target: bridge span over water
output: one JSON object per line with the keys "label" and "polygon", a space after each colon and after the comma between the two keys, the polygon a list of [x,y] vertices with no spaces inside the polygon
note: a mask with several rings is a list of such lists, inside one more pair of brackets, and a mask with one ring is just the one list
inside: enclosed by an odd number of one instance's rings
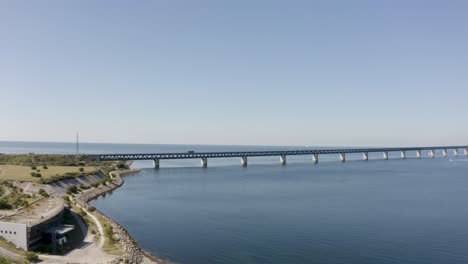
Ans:
{"label": "bridge span over water", "polygon": [[196,152],[192,151],[175,153],[151,153],[129,154],[103,154],[91,155],[96,159],[102,161],[131,160],[153,160],[154,168],[159,168],[159,161],[171,159],[201,159],[201,167],[206,167],[208,163],[208,158],[229,158],[238,157],[241,161],[241,165],[246,166],[249,157],[279,156],[281,164],[286,165],[286,156],[293,155],[311,155],[313,163],[317,163],[320,154],[338,154],[341,161],[344,162],[348,153],[362,153],[364,161],[369,159],[369,153],[379,152],[383,153],[383,159],[387,160],[389,157],[389,152],[400,152],[400,157],[404,160],[407,156],[407,152],[414,152],[416,158],[421,158],[423,155],[422,151],[427,151],[427,156],[433,158],[435,157],[436,150],[442,150],[442,156],[447,157],[448,150],[452,150],[454,156],[458,156],[459,150],[463,150],[463,155],[468,156],[468,146],[431,146],[429,147],[403,147],[381,148],[338,148],[316,149],[285,150],[269,151],[247,151],[225,152]]}

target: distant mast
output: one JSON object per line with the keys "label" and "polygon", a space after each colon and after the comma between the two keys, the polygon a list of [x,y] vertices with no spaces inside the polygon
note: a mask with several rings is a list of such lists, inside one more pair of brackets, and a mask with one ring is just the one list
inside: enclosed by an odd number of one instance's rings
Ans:
{"label": "distant mast", "polygon": [[78,164],[79,160],[79,134],[77,131],[76,138],[76,161]]}

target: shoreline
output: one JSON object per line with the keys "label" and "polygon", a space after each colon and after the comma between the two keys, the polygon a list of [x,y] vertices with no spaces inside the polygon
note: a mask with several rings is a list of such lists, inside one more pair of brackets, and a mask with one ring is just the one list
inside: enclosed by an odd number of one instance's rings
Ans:
{"label": "shoreline", "polygon": [[[124,262],[125,263],[136,263],[134,264],[145,263],[168,264],[171,262],[160,259],[149,252],[144,250],[132,237],[128,231],[116,221],[109,217],[99,210],[96,207],[93,213],[104,219],[113,229],[115,234],[119,237],[119,242],[124,250],[124,254],[111,261],[111,264]],[[131,167],[132,161],[126,163],[131,169],[120,171],[113,171],[108,174],[112,178],[112,182],[105,185],[90,189],[76,196],[76,201],[83,207],[87,209],[92,206],[88,202],[102,195],[112,191],[124,185],[122,177],[140,172],[140,169]]]}

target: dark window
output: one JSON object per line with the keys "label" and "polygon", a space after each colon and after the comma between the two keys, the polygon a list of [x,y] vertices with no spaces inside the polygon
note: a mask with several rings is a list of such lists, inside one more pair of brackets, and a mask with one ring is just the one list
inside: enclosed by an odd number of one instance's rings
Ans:
{"label": "dark window", "polygon": [[16,232],[13,233],[16,235]]}

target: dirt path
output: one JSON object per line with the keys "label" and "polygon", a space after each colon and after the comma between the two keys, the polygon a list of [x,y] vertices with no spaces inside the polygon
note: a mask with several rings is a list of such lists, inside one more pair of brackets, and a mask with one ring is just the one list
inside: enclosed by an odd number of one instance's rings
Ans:
{"label": "dirt path", "polygon": [[55,264],[78,263],[107,263],[111,261],[117,257],[116,255],[109,254],[103,251],[102,248],[105,241],[104,230],[100,222],[97,217],[92,214],[84,208],[83,209],[96,225],[100,234],[100,238],[98,243],[95,242],[95,235],[91,234],[88,229],[86,237],[82,243],[78,248],[73,250],[67,254],[62,256],[54,255],[40,255],[40,259],[43,260],[42,264]]}
{"label": "dirt path", "polygon": [[93,220],[98,228],[99,234],[100,232],[100,237],[99,248],[102,248],[105,242],[105,239],[104,230],[99,220],[92,214],[87,210],[84,208],[82,208]]}

